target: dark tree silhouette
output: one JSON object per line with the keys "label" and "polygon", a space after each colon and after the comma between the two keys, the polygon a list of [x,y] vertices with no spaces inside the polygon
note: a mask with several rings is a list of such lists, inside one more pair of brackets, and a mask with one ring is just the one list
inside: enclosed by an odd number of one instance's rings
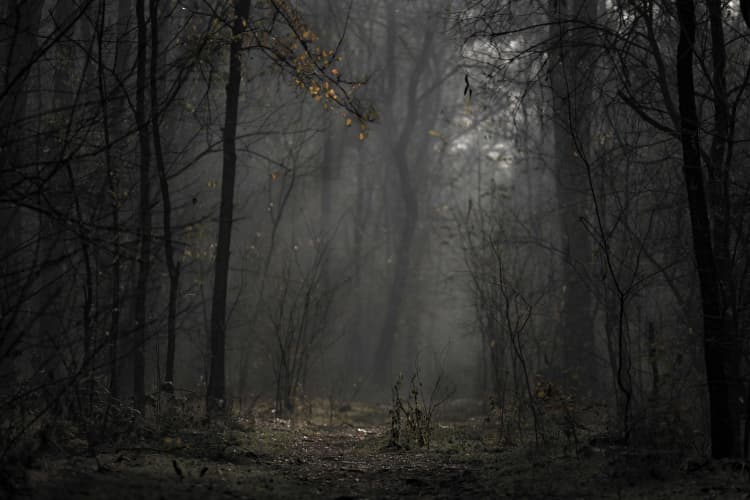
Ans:
{"label": "dark tree silhouette", "polygon": [[229,54],[229,75],[226,87],[225,115],[222,139],[223,147],[222,181],[221,186],[221,200],[219,216],[219,229],[217,241],[213,293],[211,313],[211,364],[207,398],[207,412],[216,414],[223,411],[226,396],[225,377],[226,308],[233,212],[237,157],[236,148],[236,137],[240,88],[242,77],[241,51],[243,42],[242,36],[246,29],[251,0],[238,0],[234,5],[232,32]]}

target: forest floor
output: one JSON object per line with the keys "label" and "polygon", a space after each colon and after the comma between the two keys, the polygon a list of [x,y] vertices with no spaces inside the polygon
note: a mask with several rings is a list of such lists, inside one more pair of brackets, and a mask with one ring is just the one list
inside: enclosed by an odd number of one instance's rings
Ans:
{"label": "forest floor", "polygon": [[137,438],[92,453],[79,439],[58,447],[56,452],[39,454],[27,467],[6,468],[6,489],[0,489],[0,497],[31,499],[167,499],[320,498],[340,499],[413,497],[440,498],[639,498],[672,499],[705,498],[750,498],[750,478],[743,464],[707,460],[663,451],[622,447],[591,436],[577,436],[574,444],[565,439],[544,446],[516,445],[498,439],[497,425],[481,417],[435,420],[430,447],[389,447],[390,428],[387,407],[359,412],[348,405],[349,411],[339,413],[333,418],[308,419],[299,423],[275,418],[236,419],[230,424],[208,426]]}

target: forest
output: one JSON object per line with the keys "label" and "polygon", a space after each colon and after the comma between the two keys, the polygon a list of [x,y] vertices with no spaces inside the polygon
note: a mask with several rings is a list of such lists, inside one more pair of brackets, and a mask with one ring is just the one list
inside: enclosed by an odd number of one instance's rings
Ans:
{"label": "forest", "polygon": [[750,334],[750,225],[750,104],[750,0],[4,0],[0,2],[0,281],[0,499],[123,498],[750,498]]}

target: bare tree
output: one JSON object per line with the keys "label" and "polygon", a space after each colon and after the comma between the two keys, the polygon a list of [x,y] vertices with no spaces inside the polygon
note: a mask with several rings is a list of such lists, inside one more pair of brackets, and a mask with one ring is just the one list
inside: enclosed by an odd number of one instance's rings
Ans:
{"label": "bare tree", "polygon": [[250,6],[250,0],[238,0],[233,7],[232,39],[229,52],[229,76],[226,88],[225,118],[223,132],[223,157],[219,227],[217,242],[212,305],[211,312],[211,368],[207,396],[207,412],[215,414],[220,413],[224,407],[226,395],[225,382],[226,303],[232,227],[237,156],[236,149],[236,137],[242,65],[241,59],[242,37],[247,25]]}
{"label": "bare tree", "polygon": [[712,455],[717,458],[732,456],[735,438],[733,430],[729,405],[729,384],[726,364],[731,343],[731,339],[727,327],[718,269],[712,241],[711,226],[707,196],[701,164],[701,156],[693,70],[696,34],[695,5],[692,0],[680,0],[676,3],[680,30],[679,43],[677,49],[677,74],[680,120],[680,138],[683,156],[683,172],[688,198],[688,204],[692,229],[692,238],[700,285],[703,317],[705,358],[710,404]]}

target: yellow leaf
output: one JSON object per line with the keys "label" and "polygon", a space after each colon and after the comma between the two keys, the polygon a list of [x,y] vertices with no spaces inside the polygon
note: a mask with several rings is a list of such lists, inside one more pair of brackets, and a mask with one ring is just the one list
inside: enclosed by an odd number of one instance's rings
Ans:
{"label": "yellow leaf", "polygon": [[348,117],[347,116],[345,123],[346,126],[348,127],[352,125],[352,119]]}
{"label": "yellow leaf", "polygon": [[364,141],[365,137],[365,136],[363,132],[360,132],[359,135],[359,139],[360,141]]}
{"label": "yellow leaf", "polygon": [[338,76],[339,74],[339,70],[335,68],[334,67],[331,71],[331,72],[334,76]]}

